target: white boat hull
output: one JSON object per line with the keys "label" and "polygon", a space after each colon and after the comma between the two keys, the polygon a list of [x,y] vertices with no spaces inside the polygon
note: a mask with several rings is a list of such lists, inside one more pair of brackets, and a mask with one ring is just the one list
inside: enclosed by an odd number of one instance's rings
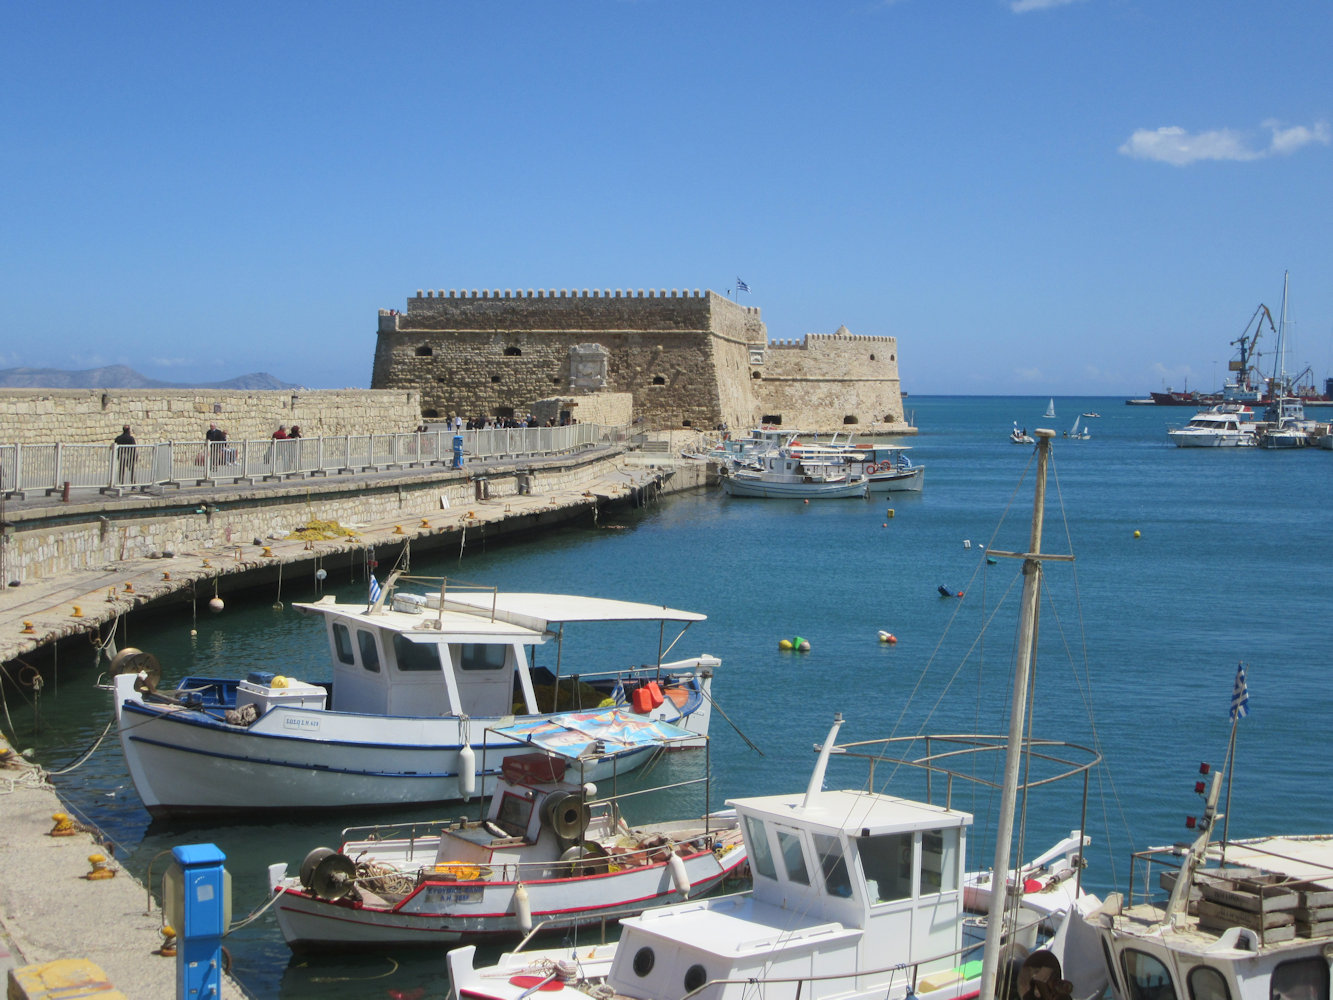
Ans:
{"label": "white boat hull", "polygon": [[[322,900],[303,890],[295,879],[286,879],[277,888],[276,914],[283,936],[294,949],[344,947],[434,946],[523,936],[524,932],[514,898],[519,881],[423,882],[408,897],[390,909]],[[666,862],[594,876],[523,880],[529,901],[532,926],[545,925],[544,930],[557,930],[614,920],[683,899]],[[720,860],[708,850],[683,857],[691,898],[713,891],[745,864],[745,851],[738,846]]]}
{"label": "white boat hull", "polygon": [[1221,432],[1188,432],[1183,429],[1167,431],[1176,447],[1254,447],[1257,441],[1252,433]]}
{"label": "white boat hull", "polygon": [[905,470],[897,470],[887,473],[874,473],[869,476],[871,494],[882,494],[894,492],[922,492],[924,484],[924,466],[915,466]]}
{"label": "white boat hull", "polygon": [[[144,805],[154,815],[263,810],[367,808],[463,800],[460,784],[459,752],[463,745],[462,725],[456,716],[430,718],[381,716],[276,706],[249,726],[229,724],[202,711],[146,702],[134,688],[135,674],[122,674],[115,678],[115,708],[123,757]],[[475,765],[475,796],[489,796],[504,756],[527,752],[532,748],[485,731],[503,720],[474,718],[468,724]],[[700,712],[681,713],[669,699],[650,714],[684,727],[707,727],[710,678],[701,679]],[[640,750],[590,767],[587,780],[600,781],[642,765],[658,747],[650,744]],[[691,730],[706,738],[706,728]]]}
{"label": "white boat hull", "polygon": [[738,497],[808,499],[821,499],[865,497],[868,493],[868,483],[863,479],[850,479],[842,481],[789,482],[767,481],[761,478],[742,474],[734,474],[722,478],[723,489],[728,495]]}

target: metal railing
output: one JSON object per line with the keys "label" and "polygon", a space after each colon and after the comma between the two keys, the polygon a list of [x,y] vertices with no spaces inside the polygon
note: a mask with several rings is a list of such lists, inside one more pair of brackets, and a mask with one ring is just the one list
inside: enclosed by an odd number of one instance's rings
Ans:
{"label": "metal railing", "polygon": [[[572,424],[557,427],[493,428],[455,432],[443,430],[384,434],[327,436],[272,440],[166,442],[134,445],[0,444],[0,494],[21,499],[40,491],[48,495],[91,489],[106,493],[220,483],[240,483],[441,465],[461,468],[470,462],[548,457],[628,442],[629,428],[591,424]],[[461,451],[456,454],[454,438],[461,438]]]}

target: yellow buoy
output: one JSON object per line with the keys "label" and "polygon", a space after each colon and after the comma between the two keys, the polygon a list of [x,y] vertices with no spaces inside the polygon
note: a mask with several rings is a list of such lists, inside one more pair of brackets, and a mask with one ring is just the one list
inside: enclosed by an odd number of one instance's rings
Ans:
{"label": "yellow buoy", "polygon": [[1133,533],[1133,537],[1137,539],[1141,537],[1141,535],[1140,531],[1136,529]]}
{"label": "yellow buoy", "polygon": [[791,650],[793,647],[791,640],[784,638],[779,641],[779,648],[782,650]]}

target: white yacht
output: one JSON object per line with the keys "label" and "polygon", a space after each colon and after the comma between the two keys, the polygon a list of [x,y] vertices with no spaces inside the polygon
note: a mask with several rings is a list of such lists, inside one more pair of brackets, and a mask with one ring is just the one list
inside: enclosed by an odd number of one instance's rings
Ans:
{"label": "white yacht", "polygon": [[1248,447],[1256,445],[1258,424],[1253,418],[1253,413],[1248,408],[1231,404],[1219,404],[1208,410],[1199,412],[1183,427],[1169,429],[1168,434],[1178,447]]}

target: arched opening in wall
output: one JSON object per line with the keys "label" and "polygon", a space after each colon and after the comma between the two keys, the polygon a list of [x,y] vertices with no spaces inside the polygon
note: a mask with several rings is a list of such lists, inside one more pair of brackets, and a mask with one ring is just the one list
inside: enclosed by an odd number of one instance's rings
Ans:
{"label": "arched opening in wall", "polygon": [[855,425],[859,423],[858,418],[854,415],[844,415],[843,422],[844,425]]}
{"label": "arched opening in wall", "polygon": [[757,380],[762,378],[761,372],[757,371],[752,371],[751,376],[752,380]]}
{"label": "arched opening in wall", "polygon": [[424,410],[423,411],[423,417],[429,419],[434,419],[438,418],[439,414],[437,410],[433,408],[429,408]]}
{"label": "arched opening in wall", "polygon": [[652,384],[655,385],[666,385],[666,380],[664,376],[659,375],[653,377]]}
{"label": "arched opening in wall", "polygon": [[782,416],[779,414],[775,415],[771,414],[761,416],[761,423],[769,425],[778,426],[782,426]]}
{"label": "arched opening in wall", "polygon": [[501,381],[501,377],[498,375],[492,375],[490,378],[491,383],[498,383]]}
{"label": "arched opening in wall", "polygon": [[869,360],[873,362],[874,361],[876,360],[875,356],[872,352],[869,357]]}
{"label": "arched opening in wall", "polygon": [[514,417],[514,411],[513,407],[501,406],[494,409],[494,416],[500,419],[508,419]]}
{"label": "arched opening in wall", "polygon": [[897,422],[899,418],[890,412],[889,414],[884,415],[883,422],[888,423],[892,423]]}
{"label": "arched opening in wall", "polygon": [[895,359],[895,355],[891,354],[888,361],[893,362]]}
{"label": "arched opening in wall", "polygon": [[509,357],[517,357],[522,355],[521,349],[516,346],[507,346],[503,352],[504,356]]}
{"label": "arched opening in wall", "polygon": [[552,384],[557,386],[561,384],[563,380],[557,376],[552,378]]}
{"label": "arched opening in wall", "polygon": [[684,419],[682,422],[682,426],[687,428],[692,426],[692,422],[688,419]]}
{"label": "arched opening in wall", "polygon": [[415,350],[415,355],[419,357],[429,357],[433,355],[433,349],[428,345],[420,345]]}

